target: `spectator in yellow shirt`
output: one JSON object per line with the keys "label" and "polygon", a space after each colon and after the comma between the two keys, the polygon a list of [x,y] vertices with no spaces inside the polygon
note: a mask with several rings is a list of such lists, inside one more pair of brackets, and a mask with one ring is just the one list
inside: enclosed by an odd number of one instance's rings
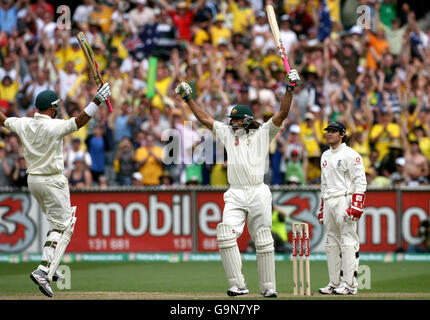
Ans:
{"label": "spectator in yellow shirt", "polygon": [[0,84],[0,99],[5,100],[9,102],[11,102],[15,101],[16,96],[19,90],[19,83],[15,81],[12,81],[11,77],[9,75],[5,75],[7,76],[4,76]]}
{"label": "spectator in yellow shirt", "polygon": [[249,5],[249,1],[245,0],[237,0],[237,2],[233,0],[229,0],[229,7],[233,15],[233,33],[247,34],[248,30],[255,22],[255,17],[253,12]]}
{"label": "spectator in yellow shirt", "polygon": [[73,37],[69,39],[63,39],[63,45],[56,51],[55,56],[54,62],[58,69],[65,70],[65,66],[67,61],[73,61],[75,70],[78,74],[82,72],[86,66],[86,60],[84,54],[80,48],[78,40]]}
{"label": "spectator in yellow shirt", "polygon": [[306,112],[304,118],[305,116],[305,122],[300,124],[300,130],[301,139],[306,148],[307,153],[308,157],[315,156],[320,156],[320,145],[322,137],[320,133],[316,130],[315,117],[311,112]]}
{"label": "spectator in yellow shirt", "polygon": [[209,29],[209,22],[210,18],[205,16],[195,18],[195,22],[193,26],[192,24],[191,31],[192,31],[193,43],[198,46],[201,47],[205,42],[210,40]]}
{"label": "spectator in yellow shirt", "polygon": [[139,171],[142,176],[142,185],[158,185],[163,172],[162,167],[162,148],[160,147],[154,146],[154,137],[148,133],[145,140],[146,144],[136,149],[135,160],[139,167]]}
{"label": "spectator in yellow shirt", "polygon": [[113,9],[108,6],[104,4],[103,5],[104,0],[97,0],[92,11],[89,16],[89,24],[95,25],[99,27],[104,34],[110,33],[109,32],[111,21],[111,17],[113,13]]}
{"label": "spectator in yellow shirt", "polygon": [[381,161],[384,156],[388,153],[390,146],[394,139],[398,139],[400,136],[400,126],[396,123],[392,123],[392,113],[387,110],[382,110],[380,119],[379,123],[373,125],[371,129],[369,138],[374,147],[378,152],[378,161]]}
{"label": "spectator in yellow shirt", "polygon": [[226,41],[230,41],[231,36],[231,32],[230,29],[224,27],[223,24],[225,20],[224,16],[222,14],[218,14],[214,23],[210,29],[210,35],[212,39],[212,45],[217,46],[220,38],[221,39],[222,38],[228,40]]}
{"label": "spectator in yellow shirt", "polygon": [[153,97],[152,102],[152,106],[159,108],[162,112],[164,109],[164,105],[163,98],[167,96],[168,92],[173,80],[174,80],[175,76],[172,77],[169,70],[167,66],[164,62],[159,62],[157,66],[157,75],[155,85],[157,94]]}
{"label": "spectator in yellow shirt", "polygon": [[[418,141],[420,151],[425,157],[430,164],[430,128],[428,124],[426,129],[422,126],[418,126],[414,127],[413,131],[417,141]],[[430,116],[428,118],[430,123]]]}

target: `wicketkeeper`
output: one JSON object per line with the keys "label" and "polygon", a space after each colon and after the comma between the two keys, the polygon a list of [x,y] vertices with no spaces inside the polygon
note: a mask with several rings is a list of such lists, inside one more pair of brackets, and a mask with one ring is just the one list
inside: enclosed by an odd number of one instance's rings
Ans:
{"label": "wicketkeeper", "polygon": [[326,137],[330,149],[324,152],[321,158],[321,205],[318,217],[319,222],[324,225],[327,236],[325,245],[330,283],[326,287],[318,289],[321,294],[357,294],[357,276],[359,261],[359,240],[357,234],[357,222],[363,213],[366,187],[367,183],[362,159],[360,155],[343,142],[346,132],[345,126],[339,122],[332,122],[325,128],[327,132]]}
{"label": "wicketkeeper", "polygon": [[62,274],[56,271],[72,236],[76,221],[76,207],[71,207],[68,180],[62,173],[64,169],[63,148],[63,138],[85,125],[96,113],[101,103],[105,101],[111,94],[109,84],[105,83],[97,92],[93,100],[77,117],[67,120],[55,119],[58,113],[58,104],[60,100],[54,91],[46,90],[38,94],[35,103],[37,110],[33,118],[25,117],[21,118],[13,117],[7,117],[0,111],[0,124],[18,135],[23,146],[23,154],[27,163],[28,185],[31,193],[37,201],[41,209],[46,215],[50,228],[42,252],[42,261],[36,270],[31,273],[30,277],[39,288],[42,293],[49,297],[54,295],[49,282],[63,279]]}
{"label": "wicketkeeper", "polygon": [[249,293],[242,271],[242,262],[237,242],[237,238],[242,234],[244,226],[247,219],[249,232],[255,244],[256,250],[260,294],[264,297],[277,297],[275,275],[274,242],[271,234],[272,218],[272,197],[270,189],[263,181],[270,141],[274,138],[277,132],[283,128],[283,122],[287,117],[290,109],[294,87],[300,84],[300,78],[296,70],[292,70],[288,73],[287,90],[281,102],[280,110],[270,119],[262,125],[254,120],[254,116],[249,106],[243,105],[235,105],[230,112],[230,123],[227,125],[213,119],[191,98],[192,89],[187,83],[183,82],[176,88],[176,93],[181,95],[199,121],[211,130],[224,145],[227,151],[228,164],[227,171],[228,180],[230,187],[224,194],[225,204],[222,221],[217,227],[217,239],[222,261],[229,285],[227,292],[229,296],[243,295]]}

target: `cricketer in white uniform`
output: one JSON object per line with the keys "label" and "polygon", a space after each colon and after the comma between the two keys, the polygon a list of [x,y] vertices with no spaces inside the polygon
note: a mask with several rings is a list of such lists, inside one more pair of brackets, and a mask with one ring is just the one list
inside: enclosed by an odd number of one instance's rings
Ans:
{"label": "cricketer in white uniform", "polygon": [[176,88],[176,92],[186,101],[199,121],[211,130],[224,145],[227,152],[227,174],[230,187],[224,194],[225,204],[222,221],[217,227],[217,241],[222,261],[229,285],[227,292],[229,296],[243,295],[249,293],[242,271],[242,262],[236,239],[242,234],[246,220],[248,224],[248,229],[256,248],[259,290],[262,297],[277,297],[275,275],[274,242],[271,234],[272,218],[272,197],[270,189],[263,181],[270,142],[279,130],[283,128],[283,121],[287,118],[291,104],[294,86],[300,85],[301,80],[296,70],[291,70],[288,75],[286,92],[281,102],[280,110],[269,120],[262,125],[253,120],[253,114],[249,106],[243,105],[237,105],[233,107],[229,116],[231,120],[229,125],[214,120],[191,99],[191,88],[188,84],[183,82]]}
{"label": "cricketer in white uniform", "polygon": [[327,236],[325,245],[330,283],[326,287],[318,289],[321,294],[357,294],[357,277],[359,258],[359,240],[357,234],[357,221],[363,213],[366,187],[367,183],[362,158],[358,153],[343,142],[346,132],[345,126],[339,122],[332,122],[323,130],[327,130],[326,139],[331,148],[324,152],[321,158],[321,205],[318,220],[324,225]]}
{"label": "cricketer in white uniform", "polygon": [[23,153],[27,164],[28,186],[31,193],[37,201],[41,209],[46,215],[50,228],[42,252],[42,261],[36,270],[31,273],[30,277],[36,284],[41,292],[51,298],[54,294],[50,285],[50,281],[56,281],[63,278],[62,274],[56,271],[73,233],[76,220],[76,207],[71,207],[68,180],[62,173],[64,169],[63,148],[63,137],[77,130],[88,122],[90,118],[94,116],[99,107],[100,103],[106,101],[111,94],[109,84],[105,83],[98,91],[92,102],[75,118],[67,120],[55,119],[58,113],[58,104],[60,100],[55,91],[45,90],[38,94],[35,104],[38,112],[34,113],[34,118],[25,117],[21,118],[13,117],[7,117],[0,111],[0,124],[18,135],[23,146]]}

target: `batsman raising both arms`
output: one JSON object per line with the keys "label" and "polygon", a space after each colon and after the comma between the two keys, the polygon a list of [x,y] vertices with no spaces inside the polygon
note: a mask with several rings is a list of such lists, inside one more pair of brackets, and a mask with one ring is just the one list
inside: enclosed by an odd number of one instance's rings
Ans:
{"label": "batsman raising both arms", "polygon": [[63,278],[62,274],[57,272],[57,268],[71,239],[76,221],[76,207],[71,207],[68,180],[62,173],[64,169],[63,148],[63,138],[85,125],[96,113],[101,103],[106,101],[111,94],[109,84],[105,83],[97,92],[93,100],[77,117],[67,120],[55,119],[58,113],[58,104],[60,100],[55,92],[50,90],[43,91],[37,95],[35,103],[37,110],[33,118],[27,117],[20,118],[14,117],[7,117],[0,111],[0,124],[18,135],[23,146],[23,153],[27,164],[28,186],[31,193],[37,201],[41,209],[45,213],[50,228],[42,252],[42,261],[36,270],[31,273],[30,277],[42,293],[49,297],[54,295],[50,283]]}
{"label": "batsman raising both arms", "polygon": [[213,132],[219,141],[223,143],[227,152],[227,176],[230,187],[224,194],[225,205],[222,220],[217,227],[217,241],[223,265],[229,285],[227,295],[232,296],[243,295],[249,293],[242,271],[242,263],[237,240],[242,233],[246,220],[248,224],[248,230],[256,248],[257,264],[260,294],[264,297],[277,297],[275,274],[274,243],[271,233],[272,217],[272,195],[270,189],[263,181],[269,149],[270,142],[283,127],[283,122],[287,118],[291,105],[294,87],[300,85],[300,78],[296,70],[291,70],[288,74],[286,92],[281,102],[279,111],[270,119],[262,124],[254,120],[250,107],[245,105],[235,105],[232,109],[229,116],[230,120],[229,125],[216,121],[191,98],[192,88],[184,81],[177,86],[176,93],[180,95],[188,105],[198,120]]}
{"label": "batsman raising both arms", "polygon": [[366,187],[367,183],[362,158],[358,153],[346,145],[343,141],[346,135],[346,128],[341,122],[332,122],[323,130],[327,131],[326,139],[330,147],[321,157],[321,205],[318,217],[319,222],[324,225],[327,236],[325,245],[330,283],[326,287],[318,289],[321,294],[356,294],[358,289],[357,278],[359,259],[359,239],[357,233],[357,222],[363,213]]}

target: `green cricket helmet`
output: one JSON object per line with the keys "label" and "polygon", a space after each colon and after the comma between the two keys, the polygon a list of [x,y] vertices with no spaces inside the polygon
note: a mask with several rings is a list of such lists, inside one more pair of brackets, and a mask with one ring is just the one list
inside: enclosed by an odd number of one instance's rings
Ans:
{"label": "green cricket helmet", "polygon": [[53,106],[57,107],[57,105],[60,100],[56,92],[51,90],[44,90],[38,94],[36,98],[35,105],[38,110],[43,111],[48,109]]}
{"label": "green cricket helmet", "polygon": [[229,116],[231,118],[244,118],[251,117],[253,120],[254,115],[250,107],[246,105],[235,105],[232,109]]}

